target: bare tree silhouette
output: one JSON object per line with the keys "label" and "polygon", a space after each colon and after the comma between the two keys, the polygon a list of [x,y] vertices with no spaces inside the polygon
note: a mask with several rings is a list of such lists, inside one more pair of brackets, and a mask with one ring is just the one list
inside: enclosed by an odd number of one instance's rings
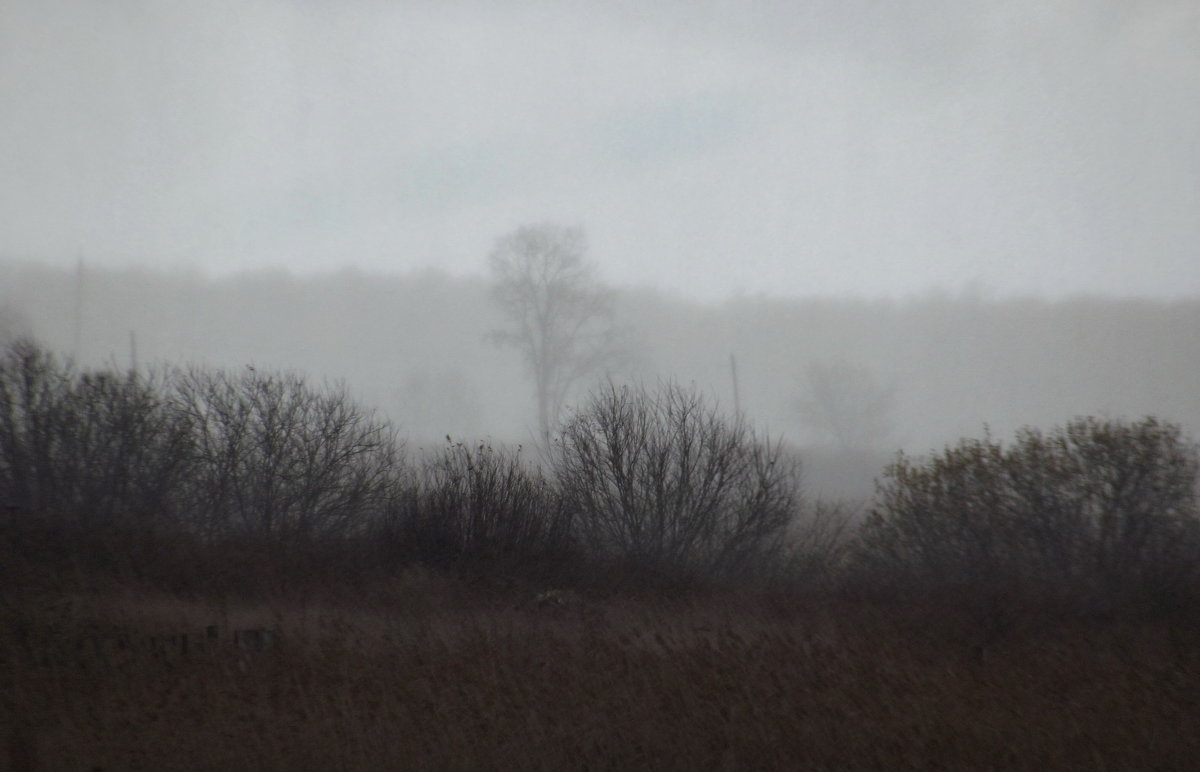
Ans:
{"label": "bare tree silhouette", "polygon": [[596,280],[592,264],[585,260],[586,242],[582,229],[547,223],[522,227],[498,240],[488,259],[493,279],[493,296],[504,313],[508,326],[491,334],[497,345],[511,345],[519,350],[534,381],[539,441],[548,446],[551,431],[558,422],[568,393],[579,381],[615,363],[618,353],[613,325],[612,294]]}

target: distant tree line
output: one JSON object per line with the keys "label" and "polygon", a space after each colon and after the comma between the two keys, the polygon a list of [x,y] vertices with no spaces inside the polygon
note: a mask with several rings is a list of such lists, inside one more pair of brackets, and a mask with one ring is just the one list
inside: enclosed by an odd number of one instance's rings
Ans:
{"label": "distant tree line", "polygon": [[804,498],[799,465],[739,417],[722,414],[699,392],[666,381],[654,387],[605,384],[555,428],[554,442],[541,464],[531,464],[519,448],[450,440],[439,450],[410,455],[390,424],[356,404],[339,385],[311,386],[301,375],[253,370],[80,370],[26,338],[9,344],[0,359],[0,570],[9,580],[21,566],[69,566],[195,589],[211,582],[255,582],[357,576],[420,564],[485,580],[516,579],[553,585],[626,582],[641,586],[759,582],[860,593],[886,600],[960,598],[998,616],[997,605],[1024,599],[1098,613],[1119,609],[1200,610],[1200,508],[1197,504],[1198,448],[1175,426],[1148,417],[1136,423],[1082,417],[1048,433],[1027,428],[1008,445],[993,439],[967,440],[925,460],[900,456],[884,471],[872,509],[862,524]]}
{"label": "distant tree line", "polygon": [[[1007,436],[1024,424],[1051,426],[1082,412],[1134,416],[1153,414],[1200,434],[1200,367],[1200,299],[1079,298],[1046,300],[931,293],[897,300],[835,299],[744,296],[707,303],[677,295],[625,287],[611,289],[615,341],[635,358],[615,368],[606,365],[572,389],[566,405],[582,401],[597,375],[638,373],[651,382],[660,375],[699,385],[733,407],[728,355],[737,355],[741,406],[754,421],[768,425],[809,452],[809,484],[833,492],[850,486],[824,484],[819,457],[858,442],[886,455],[901,447],[923,451],[976,433],[985,421]],[[74,352],[90,366],[129,362],[131,330],[141,360],[296,368],[316,378],[343,378],[357,398],[388,413],[412,441],[425,447],[449,431],[525,442],[538,434],[534,376],[518,347],[495,348],[488,330],[518,331],[491,294],[496,276],[449,276],[427,271],[398,276],[343,272],[302,276],[279,272],[211,277],[161,270],[122,270],[88,266],[84,321],[75,349],[74,310],[79,284],[72,269],[0,258],[0,286],[17,328],[35,334],[55,351]],[[836,396],[854,392],[884,407],[868,422],[867,399],[827,400],[830,375]],[[587,342],[601,341],[609,319],[594,319]],[[869,495],[871,473],[867,468],[853,486]],[[5,312],[0,310],[0,338],[5,331]],[[487,254],[479,254],[479,269],[487,268]]]}

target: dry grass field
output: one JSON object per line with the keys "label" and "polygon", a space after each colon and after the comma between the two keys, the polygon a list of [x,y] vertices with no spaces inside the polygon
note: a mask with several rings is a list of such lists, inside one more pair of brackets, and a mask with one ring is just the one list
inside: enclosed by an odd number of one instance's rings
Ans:
{"label": "dry grass field", "polygon": [[[6,747],[0,761],[14,769],[82,770],[253,769],[1191,769],[1200,754],[1200,636],[1177,625],[1032,621],[992,636],[935,608],[892,608],[858,602],[727,594],[674,598],[634,597],[582,600],[570,594],[541,597],[478,595],[426,572],[413,572],[370,595],[249,602],[188,600],[111,586],[102,591],[5,594],[0,647],[0,716]],[[246,642],[243,630],[270,630],[275,638]]]}
{"label": "dry grass field", "polygon": [[0,359],[0,762],[18,770],[735,769],[1196,769],[1200,754],[1200,449],[1170,422],[1078,418],[1054,430],[1023,429],[1012,443],[966,439],[929,459],[898,458],[886,470],[864,517],[805,498],[799,467],[737,415],[724,417],[696,391],[665,383],[656,391],[610,386],[565,425],[549,468],[532,467],[517,448],[449,441],[443,450],[407,460],[394,430],[337,389],[313,390],[300,375],[195,370],[153,377],[102,371],[81,373],[32,341],[18,341]]}

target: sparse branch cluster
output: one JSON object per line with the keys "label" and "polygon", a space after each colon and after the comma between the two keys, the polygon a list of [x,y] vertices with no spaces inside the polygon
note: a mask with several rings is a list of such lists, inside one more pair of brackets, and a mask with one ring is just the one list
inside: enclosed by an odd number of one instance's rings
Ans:
{"label": "sparse branch cluster", "polygon": [[363,528],[370,516],[383,507],[398,463],[397,443],[390,427],[357,406],[340,389],[311,390],[299,376],[196,370],[145,375],[137,372],[79,371],[24,339],[11,345],[0,360],[0,500],[5,506],[4,528],[11,539],[64,555],[101,556],[131,540],[152,547],[157,538],[191,534],[205,541],[235,537],[286,547],[316,539],[345,536]]}
{"label": "sparse branch cluster", "polygon": [[192,371],[178,375],[175,381],[175,405],[193,427],[191,494],[188,499],[201,505],[190,516],[205,533],[242,533],[255,536],[305,539],[338,535],[360,527],[363,514],[380,510],[390,492],[392,474],[398,463],[398,447],[393,429],[356,405],[340,387],[314,392],[299,375]]}
{"label": "sparse branch cluster", "polygon": [[694,391],[669,383],[652,392],[644,388],[610,384],[596,394],[588,407],[565,424],[555,465],[558,479],[591,550],[635,566],[685,570],[703,575],[745,572],[773,548],[800,506],[798,469],[782,460],[780,446],[760,440],[741,417],[726,417]]}

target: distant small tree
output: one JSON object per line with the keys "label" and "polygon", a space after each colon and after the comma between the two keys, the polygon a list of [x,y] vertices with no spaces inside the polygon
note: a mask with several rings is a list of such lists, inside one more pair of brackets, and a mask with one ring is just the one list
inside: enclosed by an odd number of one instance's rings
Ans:
{"label": "distant small tree", "polygon": [[498,240],[489,258],[493,284],[492,293],[509,325],[491,335],[498,345],[512,345],[521,352],[534,382],[539,440],[548,447],[552,428],[558,423],[567,395],[581,380],[604,370],[616,360],[617,350],[612,322],[613,307],[611,294],[596,280],[592,265],[585,260],[586,242],[582,229],[549,224],[522,227]]}
{"label": "distant small tree", "polygon": [[799,403],[801,416],[810,429],[818,436],[834,443],[842,450],[862,450],[876,448],[885,442],[892,435],[895,398],[894,390],[881,384],[870,370],[858,365],[840,361],[828,363],[815,363],[808,366],[804,373],[803,395]]}

